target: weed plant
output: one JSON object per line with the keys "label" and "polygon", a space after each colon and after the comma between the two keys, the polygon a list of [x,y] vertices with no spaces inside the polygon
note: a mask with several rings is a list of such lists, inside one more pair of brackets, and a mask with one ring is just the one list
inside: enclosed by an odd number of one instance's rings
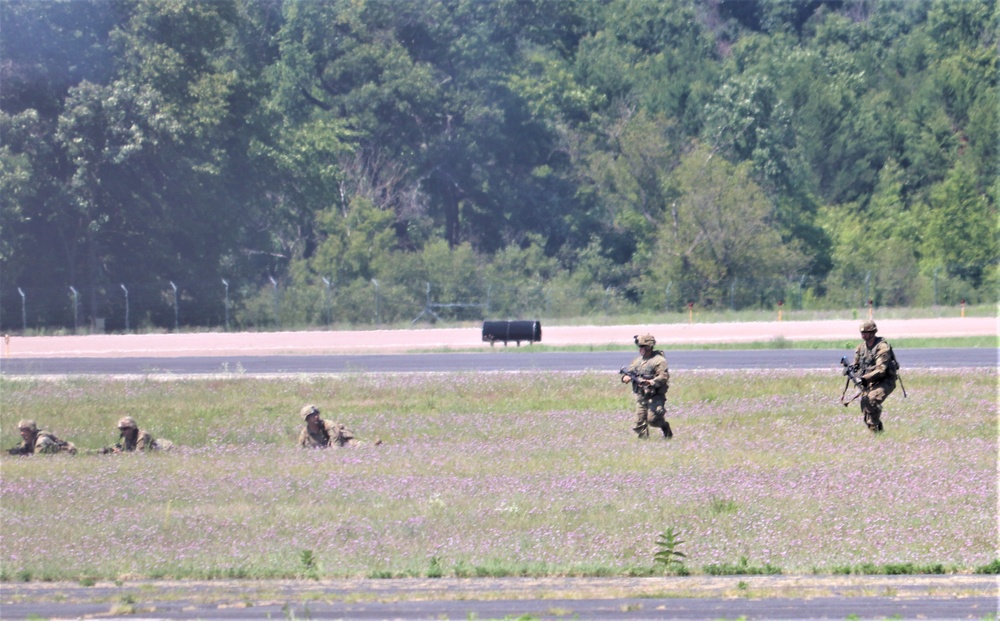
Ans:
{"label": "weed plant", "polygon": [[[989,370],[908,371],[906,400],[898,391],[887,401],[884,435],[868,433],[857,407],[840,407],[841,375],[801,371],[677,372],[667,403],[675,440],[638,440],[631,431],[631,399],[615,373],[527,373],[373,374],[305,379],[105,380],[0,380],[0,446],[17,444],[16,420],[27,417],[82,448],[79,456],[0,457],[0,577],[4,580],[126,580],[140,578],[287,578],[589,575],[594,576],[662,575],[666,568],[654,561],[658,536],[670,527],[683,534],[684,566],[693,573],[866,573],[871,566],[884,571],[997,571],[997,371]],[[361,438],[384,443],[309,452],[294,448],[303,403],[316,403],[328,419],[344,422]],[[116,441],[115,423],[124,413],[136,417],[142,427],[179,445],[170,453],[103,456],[85,453]]]}

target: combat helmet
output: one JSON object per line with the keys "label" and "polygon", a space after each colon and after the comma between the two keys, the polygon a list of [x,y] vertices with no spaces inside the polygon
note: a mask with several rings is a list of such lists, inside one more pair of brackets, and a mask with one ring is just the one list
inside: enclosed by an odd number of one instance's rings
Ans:
{"label": "combat helmet", "polygon": [[138,427],[136,422],[134,418],[130,416],[123,416],[118,422],[117,426],[119,430],[126,429],[137,429]]}
{"label": "combat helmet", "polygon": [[651,348],[655,347],[656,341],[654,336],[650,334],[646,334],[641,336],[637,335],[634,338],[636,345],[640,347],[646,346]]}
{"label": "combat helmet", "polygon": [[18,430],[24,430],[26,429],[32,432],[37,432],[37,426],[34,420],[30,419],[24,419],[19,421],[18,426]]}
{"label": "combat helmet", "polygon": [[316,406],[311,404],[306,404],[300,411],[300,415],[303,420],[314,414],[318,415],[320,412]]}
{"label": "combat helmet", "polygon": [[865,320],[860,326],[859,331],[863,333],[866,332],[877,333],[877,328],[876,323],[872,320]]}

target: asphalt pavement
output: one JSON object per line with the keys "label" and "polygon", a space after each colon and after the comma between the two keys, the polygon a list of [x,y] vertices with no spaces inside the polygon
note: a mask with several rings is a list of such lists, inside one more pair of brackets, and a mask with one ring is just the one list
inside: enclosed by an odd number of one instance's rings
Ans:
{"label": "asphalt pavement", "polygon": [[283,581],[236,581],[188,582],[146,581],[93,585],[38,583],[0,583],[0,602],[3,619],[61,618],[194,619],[225,620],[315,619],[402,620],[458,619],[703,620],[736,619],[756,620],[883,619],[945,620],[962,619],[996,620],[998,605],[997,576],[764,576],[612,578],[510,578]]}
{"label": "asphalt pavement", "polygon": [[[364,354],[318,355],[247,355],[159,357],[119,357],[13,358],[0,361],[0,374],[7,376],[95,375],[141,375],[186,376],[232,374],[264,375],[271,374],[334,374],[380,372],[418,372],[558,371],[617,370],[635,357],[635,351],[630,349],[619,351],[584,352],[561,352],[499,351],[478,353]],[[853,352],[844,350],[762,349],[758,350],[678,350],[665,352],[671,370],[796,369],[838,369],[841,356],[853,357]],[[991,348],[928,348],[896,351],[905,376],[906,369],[931,368],[997,368],[999,350]]]}

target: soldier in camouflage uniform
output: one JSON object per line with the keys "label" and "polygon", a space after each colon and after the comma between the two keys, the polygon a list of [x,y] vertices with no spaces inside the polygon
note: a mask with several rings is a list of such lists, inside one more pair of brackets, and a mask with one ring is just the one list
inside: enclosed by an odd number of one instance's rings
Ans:
{"label": "soldier in camouflage uniform", "polygon": [[8,450],[9,455],[18,455],[51,454],[65,452],[76,455],[77,449],[71,442],[63,441],[50,432],[38,429],[34,420],[27,419],[19,421],[18,425],[22,441],[20,445]]}
{"label": "soldier in camouflage uniform", "polygon": [[863,342],[856,348],[853,367],[862,383],[860,406],[866,426],[874,433],[883,432],[883,424],[881,420],[882,404],[896,387],[898,372],[898,365],[893,351],[889,343],[880,337],[876,337],[877,327],[874,321],[869,320],[861,323],[860,330]]}
{"label": "soldier in camouflage uniform", "polygon": [[665,419],[665,397],[669,387],[669,372],[667,362],[662,351],[654,349],[656,342],[651,334],[633,337],[639,349],[639,355],[622,375],[622,381],[626,383],[631,382],[636,401],[636,420],[633,429],[640,438],[648,438],[650,426],[660,428],[665,439],[673,438],[671,427]]}
{"label": "soldier in camouflage uniform", "polygon": [[103,449],[103,454],[142,451],[169,450],[174,447],[170,440],[155,440],[148,431],[140,429],[132,416],[125,416],[118,421],[118,429],[120,433],[119,442],[113,446]]}
{"label": "soldier in camouflage uniform", "polygon": [[[330,446],[353,446],[363,444],[360,440],[356,439],[352,431],[342,424],[325,420],[320,417],[320,410],[314,405],[304,405],[300,411],[300,415],[306,423],[300,433],[298,440],[298,446],[302,448],[326,448]],[[375,445],[381,444],[381,440],[376,440]]]}

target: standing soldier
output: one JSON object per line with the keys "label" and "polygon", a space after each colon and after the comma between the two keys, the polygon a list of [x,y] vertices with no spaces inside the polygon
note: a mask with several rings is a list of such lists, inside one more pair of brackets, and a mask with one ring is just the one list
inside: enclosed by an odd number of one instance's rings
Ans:
{"label": "standing soldier", "polygon": [[883,425],[881,421],[882,404],[895,388],[898,376],[898,364],[890,344],[882,338],[876,337],[877,327],[874,321],[870,320],[861,323],[860,330],[863,341],[856,349],[852,367],[861,383],[861,393],[860,406],[866,426],[874,433],[883,432]]}
{"label": "standing soldier", "polygon": [[130,416],[124,416],[118,422],[118,429],[120,433],[119,442],[113,446],[103,449],[103,454],[139,451],[169,450],[174,446],[170,440],[155,440],[148,431],[139,429],[135,419]]}
{"label": "standing soldier", "polygon": [[[304,405],[299,412],[306,424],[301,431],[298,440],[298,446],[302,448],[326,448],[330,446],[353,446],[363,443],[356,439],[352,431],[342,424],[325,420],[320,417],[320,410],[314,405]],[[375,445],[381,444],[381,440],[376,440]]]}
{"label": "standing soldier", "polygon": [[19,421],[18,425],[22,441],[19,446],[9,449],[8,453],[12,455],[52,454],[62,452],[67,452],[71,454],[76,454],[77,450],[73,443],[61,440],[50,432],[38,429],[34,420],[27,419]]}
{"label": "standing soldier", "polygon": [[639,355],[627,369],[622,369],[622,383],[631,383],[636,399],[636,421],[633,429],[640,438],[649,438],[649,426],[660,428],[665,439],[671,439],[673,435],[669,424],[665,419],[665,398],[669,385],[669,374],[667,362],[662,351],[654,349],[656,342],[652,335],[635,336],[634,341],[639,349]]}

